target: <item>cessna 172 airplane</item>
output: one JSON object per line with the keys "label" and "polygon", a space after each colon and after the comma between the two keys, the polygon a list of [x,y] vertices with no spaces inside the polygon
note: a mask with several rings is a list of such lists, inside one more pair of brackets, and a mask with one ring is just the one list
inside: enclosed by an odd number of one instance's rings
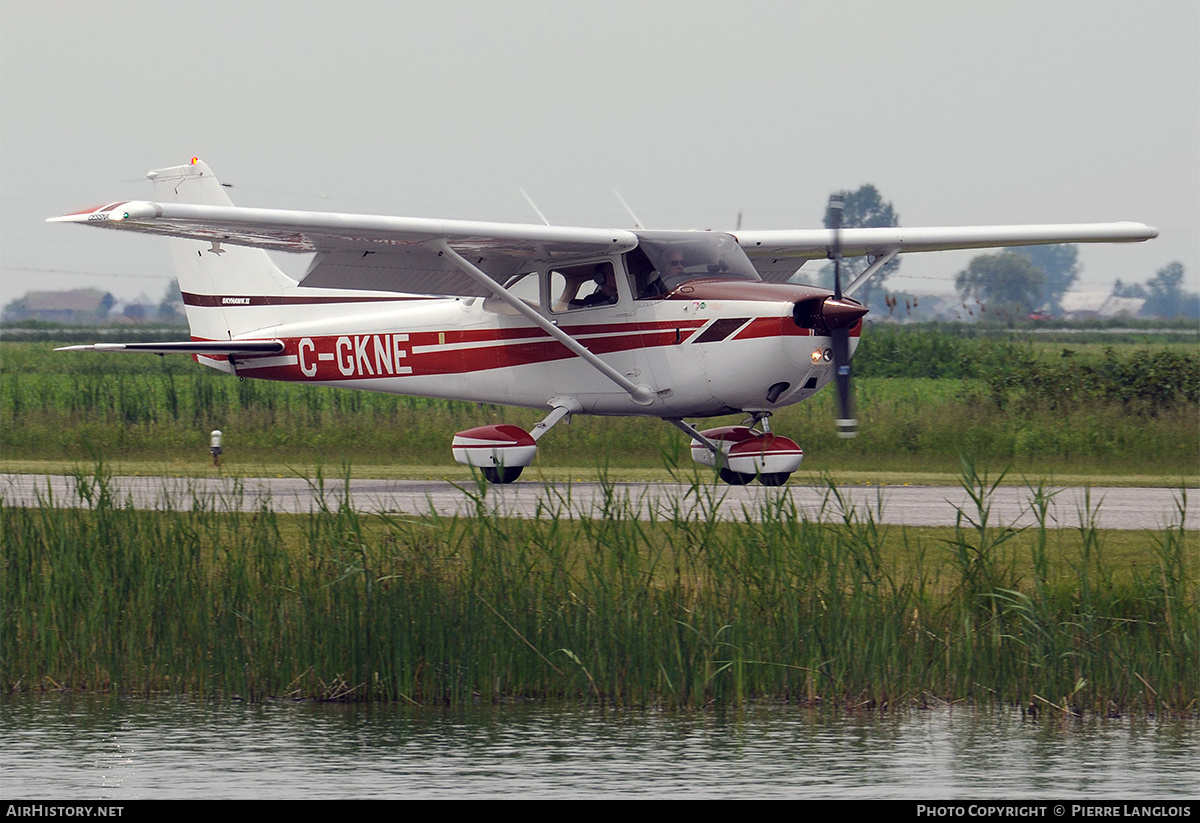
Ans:
{"label": "cessna 172 airplane", "polygon": [[[457,432],[451,447],[456,461],[480,468],[489,482],[512,483],[534,459],[539,438],[570,414],[633,415],[662,418],[690,436],[693,460],[717,468],[726,483],[781,485],[803,459],[800,445],[769,430],[774,410],[807,399],[836,378],[842,435],[856,431],[850,392],[850,363],[867,309],[850,295],[899,253],[1061,243],[1144,241],[1158,232],[1138,223],[926,228],[869,228],[716,232],[600,229],[309,212],[235,207],[207,165],[194,158],[189,164],[150,172],[157,200],[113,203],[50,220],[168,236],[192,338],[172,343],[101,343],[62,349],[191,354],[198,362],[234,375],[550,410],[531,432],[505,423]],[[834,259],[834,290],[789,282],[806,260]],[[317,253],[303,278],[295,281],[274,266],[266,250]],[[868,256],[869,267],[843,290],[839,266],[842,256]],[[744,425],[699,430],[685,420],[745,412]]]}

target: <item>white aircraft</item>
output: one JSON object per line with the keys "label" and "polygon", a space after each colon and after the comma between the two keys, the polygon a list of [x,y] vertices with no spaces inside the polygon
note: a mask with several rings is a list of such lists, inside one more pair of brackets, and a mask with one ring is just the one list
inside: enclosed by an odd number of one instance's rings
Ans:
{"label": "white aircraft", "polygon": [[[118,202],[50,220],[168,236],[191,331],[190,342],[74,345],[62,349],[191,354],[198,362],[234,375],[550,410],[531,432],[503,423],[457,432],[451,447],[456,461],[478,467],[491,483],[512,483],[535,457],[538,439],[571,413],[660,417],[691,437],[693,460],[718,469],[726,483],[780,485],[799,467],[803,452],[796,442],[770,432],[769,418],[776,409],[806,400],[837,376],[842,434],[855,433],[849,383],[850,363],[867,309],[849,296],[899,253],[1060,243],[1144,241],[1158,233],[1140,223],[924,228],[869,228],[722,232],[600,229],[309,212],[235,207],[208,167],[194,157],[190,164],[149,172],[158,200]],[[789,282],[806,260],[835,260],[834,291]],[[266,251],[317,252],[303,279],[294,281],[275,266]],[[871,265],[842,291],[838,264],[842,256],[867,256]],[[744,424],[700,431],[684,420],[745,412]]]}

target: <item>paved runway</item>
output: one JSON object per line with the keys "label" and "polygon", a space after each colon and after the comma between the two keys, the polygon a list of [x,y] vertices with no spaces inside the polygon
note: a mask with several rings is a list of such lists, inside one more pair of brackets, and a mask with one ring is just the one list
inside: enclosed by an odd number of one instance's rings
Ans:
{"label": "paved runway", "polygon": [[[537,517],[551,511],[574,517],[603,516],[607,500],[624,501],[618,510],[635,511],[643,518],[667,518],[682,515],[736,519],[757,518],[764,508],[782,505],[809,519],[840,520],[846,509],[873,513],[878,522],[916,526],[954,525],[960,509],[969,516],[977,516],[976,508],[962,487],[900,486],[840,488],[840,501],[826,488],[793,484],[780,488],[630,483],[613,484],[520,482],[509,486],[484,486],[437,481],[353,480],[349,484],[350,504],[361,512],[450,515],[471,513],[480,504],[510,516]],[[118,501],[142,508],[191,508],[196,498],[223,509],[254,511],[267,502],[275,511],[305,513],[319,506],[322,494],[315,485],[301,478],[219,478],[112,477],[109,486]],[[1144,488],[1097,488],[1088,493],[1079,487],[1053,488],[1046,522],[1053,527],[1077,527],[1092,511],[1097,527],[1130,530],[1157,529],[1180,522],[1181,496],[1179,490]],[[74,477],[0,474],[0,496],[6,506],[30,506],[44,499],[59,507],[83,505]],[[1022,487],[1000,487],[991,496],[991,523],[1024,526],[1036,523],[1031,506],[1032,491]],[[345,481],[330,481],[322,495],[326,505],[337,508],[346,492]],[[1185,526],[1196,528],[1200,491],[1191,490],[1187,497]]]}

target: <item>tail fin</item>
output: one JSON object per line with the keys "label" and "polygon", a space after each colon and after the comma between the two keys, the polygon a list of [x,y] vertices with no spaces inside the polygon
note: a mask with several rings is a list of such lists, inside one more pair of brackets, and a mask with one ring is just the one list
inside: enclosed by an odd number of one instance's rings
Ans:
{"label": "tail fin", "polygon": [[[270,313],[263,308],[271,302],[254,298],[281,295],[296,287],[296,282],[279,270],[264,250],[177,238],[167,239],[184,301],[186,314],[193,338],[207,340],[225,340],[272,325]],[[194,159],[191,164],[152,171],[147,175],[154,183],[158,201],[231,207],[233,202],[206,164]]]}

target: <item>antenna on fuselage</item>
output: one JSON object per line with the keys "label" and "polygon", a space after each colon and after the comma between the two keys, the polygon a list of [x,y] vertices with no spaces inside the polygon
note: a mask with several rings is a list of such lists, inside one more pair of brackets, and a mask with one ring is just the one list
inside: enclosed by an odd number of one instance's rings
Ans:
{"label": "antenna on fuselage", "polygon": [[614,194],[634,222],[634,229],[644,230],[646,228],[618,191],[614,190]]}
{"label": "antenna on fuselage", "polygon": [[537,215],[545,225],[550,226],[551,224],[532,199],[522,187],[519,191]]}

